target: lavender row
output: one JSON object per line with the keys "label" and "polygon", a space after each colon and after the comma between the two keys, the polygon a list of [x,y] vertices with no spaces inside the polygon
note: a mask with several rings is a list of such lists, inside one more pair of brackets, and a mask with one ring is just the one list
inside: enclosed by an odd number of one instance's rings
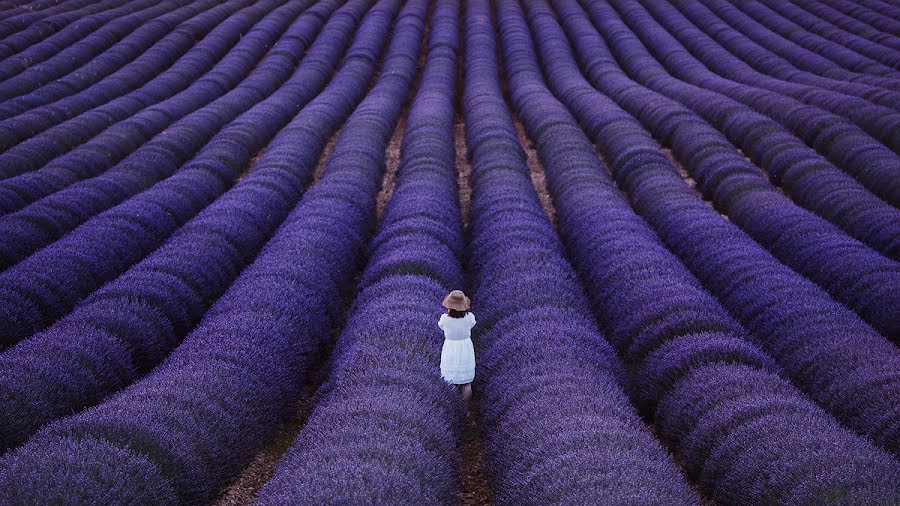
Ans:
{"label": "lavender row", "polygon": [[[796,19],[804,25],[809,31],[839,42],[850,49],[859,43],[854,38],[860,37],[874,43],[876,48],[885,47],[896,50],[900,50],[900,38],[890,35],[891,29],[882,30],[878,28],[875,23],[868,23],[861,21],[846,13],[846,6],[851,5],[850,10],[854,8],[855,4],[832,2],[826,4],[814,0],[808,1],[800,1],[794,2],[795,5],[812,14],[812,16],[801,15]],[[879,23],[886,17],[879,15],[873,20]],[[893,33],[900,33],[900,24],[897,24],[897,29]],[[896,10],[896,15],[900,15],[900,10]],[[889,19],[886,21],[895,23],[897,22]],[[856,37],[847,37],[848,33]]]}
{"label": "lavender row", "polygon": [[[777,184],[800,205],[817,213],[840,227],[850,235],[894,259],[900,258],[900,215],[896,209],[879,199],[806,146],[774,121],[721,94],[680,81],[669,75],[618,17],[611,6],[597,2],[589,6],[603,32],[608,34],[609,47],[596,33],[586,33],[573,41],[585,58],[585,72],[598,87],[612,90],[624,86],[640,90],[625,94],[615,100],[629,102],[633,111],[641,110],[645,124],[658,139],[671,137],[669,127],[677,124],[660,118],[666,116],[641,101],[647,95],[655,103],[662,103],[686,121],[692,121],[716,138],[716,134],[694,116],[693,111],[719,130],[750,159],[768,172],[771,180]],[[818,131],[820,124],[829,125],[839,134],[842,127],[808,106],[793,107],[775,101],[782,117],[796,118],[799,125]],[[743,159],[726,143],[719,142],[719,151],[732,160],[735,168],[741,168],[760,180],[758,169]],[[846,142],[835,142],[830,134],[825,142],[843,147],[860,139],[844,129]],[[854,151],[845,149],[852,160],[872,162]],[[711,152],[694,158],[695,164],[715,158]],[[692,111],[687,111],[663,97],[675,99]],[[760,104],[774,98],[759,94]],[[887,150],[885,160],[898,157]],[[718,183],[717,179],[705,181],[707,187]],[[754,188],[765,189],[766,185],[758,184]],[[637,86],[631,79],[646,87]]]}
{"label": "lavender row", "polygon": [[50,7],[61,1],[59,0],[34,0],[30,2],[18,0],[3,0],[0,4],[3,8],[0,11],[0,20],[30,12],[35,13]]}
{"label": "lavender row", "polygon": [[[106,396],[128,385],[160,362],[200,320],[206,310],[252,260],[299,199],[330,136],[361,99],[375,70],[374,40],[385,35],[379,26],[367,25],[357,35],[348,57],[326,89],[298,113],[268,146],[246,177],[177,231],[161,248],[89,297],[53,326],[0,354],[0,391],[7,392],[0,400],[0,449],[15,446],[47,422],[101,401]],[[331,16],[330,24],[323,29],[322,38],[350,23],[364,11],[365,3],[356,2]],[[287,37],[308,36],[291,32]]]}
{"label": "lavender row", "polygon": [[[0,244],[0,268],[8,267],[40,248],[52,242],[85,220],[168,176],[193,156],[224,126],[240,114],[275,91],[292,73],[303,51],[313,41],[305,39],[295,40],[287,39],[287,45],[273,48],[246,79],[210,104],[189,114],[131,153],[122,161],[101,175],[71,186],[62,191],[36,202],[18,212],[0,218],[0,226],[11,240]],[[296,23],[323,23],[311,13]],[[81,160],[76,159],[68,163],[70,170],[81,168]],[[93,175],[106,169],[108,165],[102,164],[98,167],[90,167]],[[110,150],[101,144],[94,147],[102,152]],[[170,109],[162,109],[155,114],[168,115]],[[104,139],[106,146],[114,143],[113,139]],[[184,102],[177,102],[164,105],[178,105]],[[74,180],[87,176],[79,174]],[[218,85],[215,81],[206,85]]]}
{"label": "lavender row", "polygon": [[[896,14],[900,13],[900,2],[893,0],[882,0],[878,1],[868,0],[859,0],[857,4],[864,6],[864,10],[869,10],[892,17],[896,19]],[[900,30],[892,29],[896,35],[900,35]],[[855,12],[853,15],[856,16]]]}
{"label": "lavender row", "polygon": [[[758,0],[738,6],[761,24],[777,32],[784,37],[812,51],[849,69],[883,76],[897,82],[897,70],[900,66],[900,57],[895,48],[891,49],[867,40],[852,33],[848,33],[841,30],[828,30],[828,38],[821,36],[814,31],[816,17],[791,4],[782,7],[766,0]],[[803,56],[813,56],[808,52],[793,52],[794,57],[791,61],[802,65]],[[880,87],[876,80],[864,81]],[[804,23],[799,25],[795,20]],[[790,12],[794,15],[784,15]]]}
{"label": "lavender row", "polygon": [[53,0],[24,0],[0,0],[0,20],[26,12],[33,12],[41,10],[53,5]]}
{"label": "lavender row", "polygon": [[62,46],[57,46],[57,50],[68,45],[67,41],[74,35],[78,39],[80,34],[88,33],[109,20],[147,7],[150,2],[135,2],[131,0],[108,0],[100,2],[96,2],[81,10],[65,16],[78,22],[68,24],[59,22],[49,23],[38,22],[31,25],[33,29],[12,35],[0,41],[0,69],[0,78],[5,79],[14,74],[9,72],[11,60],[17,63],[18,71],[40,62],[53,55],[52,47],[48,42],[62,41]]}
{"label": "lavender row", "polygon": [[39,65],[33,66],[23,72],[0,83],[0,118],[6,119],[27,110],[59,99],[88,87],[132,60],[184,22],[209,10],[214,4],[203,4],[193,7],[187,2],[176,0],[169,0],[131,16],[131,24],[125,28],[140,27],[94,59],[91,47],[77,46],[65,49]]}
{"label": "lavender row", "polygon": [[481,394],[477,407],[486,450],[486,473],[498,503],[647,504],[696,504],[700,503],[664,450],[656,443],[631,406],[621,386],[623,369],[590,316],[587,299],[537,198],[525,166],[525,158],[501,93],[491,11],[486,1],[467,2],[464,102],[467,144],[472,162],[471,236],[469,253],[472,289],[480,321],[474,330],[478,356],[478,374],[474,389]]}
{"label": "lavender row", "polygon": [[45,35],[44,31],[57,29],[78,19],[83,13],[85,8],[92,10],[91,4],[95,4],[96,0],[70,0],[33,12],[27,11],[0,21],[0,39],[4,39],[16,33],[25,31],[41,38]]}
{"label": "lavender row", "polygon": [[[604,102],[631,126],[604,121],[603,109],[584,101],[575,108],[588,130],[601,146],[620,187],[627,192],[634,207],[653,227],[665,243],[734,317],[751,332],[755,344],[766,350],[783,368],[786,375],[810,397],[845,424],[896,454],[900,413],[895,403],[900,396],[900,360],[895,347],[844,307],[838,304],[818,287],[781,264],[755,242],[707,206],[683,181],[673,166],[657,149],[655,143],[636,121],[600,95],[592,94],[597,103]],[[595,31],[581,10],[556,2],[582,63],[589,61],[596,52],[603,54],[605,50]],[[687,144],[686,139],[696,133],[689,123],[684,123],[686,133],[672,136],[674,144]],[[580,75],[572,61],[564,71],[569,80]],[[622,140],[608,132],[634,132]],[[619,149],[627,154],[614,155],[612,149]],[[628,150],[639,151],[629,157]]]}
{"label": "lavender row", "polygon": [[682,0],[673,0],[672,4],[665,7],[681,12],[681,16],[731,54],[759,72],[763,73],[785,82],[812,86],[824,90],[832,90],[841,95],[860,98],[872,103],[896,109],[900,106],[900,99],[896,92],[873,86],[823,77],[797,69],[778,56],[768,51],[739,32],[732,29],[700,2],[686,2]]}
{"label": "lavender row", "polygon": [[76,24],[67,26],[35,42],[12,36],[0,42],[0,80],[5,80],[51,57],[55,54],[75,44],[81,43],[86,37],[95,37],[98,31],[112,31],[104,26],[115,24],[123,18],[155,5],[148,0],[134,0],[120,1],[112,0],[107,4],[98,3],[94,5],[104,5],[103,10],[92,14],[81,16]]}
{"label": "lavender row", "polygon": [[[310,2],[290,2],[276,9],[282,0],[270,0],[256,3],[221,23],[193,47],[171,67],[137,90],[94,108],[40,134],[30,136],[63,118],[36,114],[31,116],[35,121],[16,120],[12,130],[5,131],[8,142],[13,143],[26,134],[31,137],[0,155],[0,176],[9,178],[0,182],[0,215],[7,214],[79,180],[95,176],[116,163],[176,121],[229,91],[249,73],[288,25]],[[255,24],[265,14],[264,21]]]}
{"label": "lavender row", "polygon": [[896,18],[900,11],[900,3],[895,0],[857,0],[851,5],[856,7],[847,6],[845,1],[843,4],[842,10],[859,19],[863,16],[870,16],[873,22],[878,18],[885,16],[892,16]]}
{"label": "lavender row", "polygon": [[[259,504],[381,503],[386,504],[452,504],[458,500],[460,452],[459,443],[463,408],[456,392],[440,378],[435,369],[440,359],[440,333],[436,325],[437,303],[447,291],[462,284],[460,256],[462,242],[454,161],[453,128],[459,5],[453,1],[435,5],[430,27],[430,49],[420,88],[407,119],[397,183],[374,240],[348,323],[335,346],[328,380],[318,393],[316,407],[271,479],[259,493]],[[361,107],[346,126],[357,147],[371,144],[372,156],[383,152],[416,69],[414,44],[411,40],[402,59],[385,63],[405,79],[381,80],[369,96],[374,100],[364,116]],[[428,2],[419,2],[417,17],[425,17]],[[367,117],[385,118],[375,124],[366,125]]]}
{"label": "lavender row", "polygon": [[[891,456],[843,428],[779,376],[770,358],[752,344],[745,332],[658,240],[654,231],[629,206],[595,154],[592,145],[569,112],[546,87],[534,48],[538,46],[551,87],[582,117],[590,117],[598,145],[615,174],[628,182],[622,189],[647,188],[659,183],[668,174],[684,187],[673,166],[666,171],[654,170],[667,162],[648,133],[635,120],[583,80],[564,35],[546,4],[527,3],[536,45],[516,0],[507,0],[497,9],[511,98],[540,155],[554,199],[562,235],[592,297],[598,321],[625,361],[636,383],[635,396],[672,448],[677,450],[689,473],[718,504],[797,504],[836,500],[846,503],[873,503],[890,500],[900,489],[900,475]],[[674,195],[636,192],[628,194],[637,206],[643,207],[676,201],[678,210],[691,205]],[[709,209],[694,197],[695,209]],[[561,9],[578,6],[560,1]]]}
{"label": "lavender row", "polygon": [[[866,182],[866,186],[896,204],[900,202],[900,183],[892,174],[898,171],[899,157],[837,117],[769,91],[726,80],[710,72],[672,37],[637,3],[614,0],[615,10],[606,1],[587,5],[598,26],[607,26],[609,45],[628,73],[642,84],[689,107],[722,132],[758,165],[767,171],[771,180],[789,193],[796,202],[834,223],[853,236],[890,256],[896,256],[896,233],[890,230],[896,226],[896,211],[825,160],[766,115],[770,116],[799,135],[844,169]],[[900,142],[900,121],[895,130]]]}
{"label": "lavender row", "polygon": [[[745,160],[724,137],[690,111],[659,95],[640,88],[639,95],[630,97],[630,112],[638,116],[657,138],[667,143],[678,143],[675,153],[698,183],[703,194],[755,239],[768,248],[784,263],[818,283],[889,338],[900,334],[900,324],[894,316],[900,309],[900,265],[855,241],[827,222],[797,207],[765,181],[757,167]],[[801,203],[810,203],[810,196],[824,205],[807,205],[817,210],[826,211],[825,205],[833,207],[832,214],[851,207],[860,216],[867,216],[865,232],[853,235],[879,239],[868,241],[893,258],[900,258],[900,211],[887,205],[866,206],[873,198],[860,189],[858,199],[827,166],[813,166],[810,158],[798,158],[794,163],[782,165],[788,193]],[[677,98],[687,105],[692,105],[736,143],[754,160],[788,159],[789,148],[798,144],[787,132],[773,132],[755,115],[730,111],[728,100],[709,92],[692,96],[690,86],[681,86]],[[606,90],[633,85],[622,73],[602,38],[595,33],[587,33],[575,40],[591,80]],[[597,2],[589,6],[598,27],[615,43],[618,54],[628,57],[630,68],[651,69],[653,61],[608,6]],[[655,89],[665,91],[679,85],[667,86],[672,79],[658,71]],[[670,121],[670,117],[679,117],[679,122]],[[678,128],[689,122],[691,128]]]}
{"label": "lavender row", "polygon": [[[382,174],[375,152],[361,153],[357,138],[342,134],[321,180],[310,188],[252,265],[248,267],[188,338],[150,375],[99,406],[49,426],[25,445],[0,459],[0,476],[6,486],[0,492],[0,502],[38,502],[103,497],[113,502],[207,503],[259,451],[289,416],[300,396],[301,386],[340,317],[342,297],[350,289],[374,220],[375,201]],[[403,54],[421,38],[421,20],[398,24],[390,54]],[[399,0],[383,0],[366,16],[367,32],[377,25],[387,30],[399,6]],[[382,48],[388,38],[384,34],[374,42]],[[384,117],[361,116],[366,124]]]}
{"label": "lavender row", "polygon": [[[190,36],[198,39],[187,42],[184,37],[190,31],[191,21],[172,33],[156,35],[166,35],[161,42],[111,76],[99,76],[96,83],[88,82],[85,90],[73,89],[60,99],[20,114],[13,112],[12,116],[0,121],[0,150],[7,151],[22,142],[27,142],[0,162],[0,179],[9,177],[33,170],[54,157],[66,152],[115,122],[128,117],[143,106],[149,105],[148,99],[155,96],[157,101],[166,98],[183,89],[212,65],[228,47],[234,44],[226,38],[216,41],[222,35],[213,35],[232,29],[221,26],[250,22],[259,5],[244,8],[240,13],[210,25],[209,30],[200,30]],[[59,131],[73,130],[72,125],[80,125],[86,120],[77,117],[85,111],[104,120],[99,126],[90,121],[75,137],[63,136]],[[209,52],[206,60],[200,60],[196,55],[202,47]],[[120,96],[147,80],[151,80],[136,91]],[[39,135],[61,122],[64,126]],[[40,153],[44,148],[49,150],[46,154]]]}
{"label": "lavender row", "polygon": [[[676,48],[682,45],[708,69],[729,80],[778,93],[848,118],[897,152],[900,148],[900,122],[895,108],[880,106],[861,98],[838,92],[830,88],[825,89],[813,86],[778,79],[757,70],[721,46],[707,34],[692,24],[674,6],[657,2],[646,2],[642,7],[640,2],[621,2],[612,2],[636,32],[633,17],[655,19],[654,23],[664,27],[659,36],[665,36],[678,42]],[[641,38],[650,36],[641,32]],[[891,95],[890,91],[884,90],[886,94]]]}
{"label": "lavender row", "polygon": [[900,54],[894,55],[892,50],[882,47],[876,51],[879,58],[873,59],[840,44],[807,31],[755,0],[746,2],[738,7],[720,0],[703,0],[704,5],[722,20],[739,30],[749,39],[796,68],[829,78],[872,85],[894,90],[900,89],[900,82],[897,78],[896,68],[900,62]]}
{"label": "lavender row", "polygon": [[[73,186],[12,215],[2,217],[0,228],[10,227],[21,240],[45,239],[62,227],[50,228],[47,215],[32,228],[14,227],[50,201],[64,205],[51,207],[74,227],[77,218],[110,207],[54,243],[0,274],[0,328],[7,329],[0,342],[6,346],[48,326],[85,296],[153,251],[172,233],[230,187],[260,149],[326,84],[338,63],[361,14],[359,5],[340,16],[335,28],[312,40],[325,20],[341,1],[329,0],[308,9],[289,29],[293,34],[283,38],[283,44],[274,47],[243,84],[209,106],[191,114],[104,175]],[[185,156],[203,147],[191,160],[179,168]],[[3,242],[6,252],[20,244]],[[298,67],[298,61],[312,41],[309,51]],[[115,205],[135,192],[139,194]],[[72,219],[71,211],[82,213]],[[141,190],[165,178],[145,191]],[[221,125],[236,115],[234,121]],[[279,89],[278,84],[290,76]]]}
{"label": "lavender row", "polygon": [[[195,43],[224,19],[252,3],[248,0],[232,0],[223,3],[200,0],[186,5],[145,23],[138,29],[108,50],[79,68],[66,69],[68,62],[64,59],[58,67],[53,59],[31,69],[40,74],[42,69],[54,70],[61,67],[67,73],[60,77],[54,72],[40,76],[32,76],[29,70],[0,84],[0,117],[5,123],[18,121],[17,117],[24,113],[45,114],[49,111],[65,111],[66,106],[93,107],[133,89],[151,77],[167,68]],[[165,12],[170,2],[163,2],[159,7]],[[175,6],[184,0],[175,0]]]}
{"label": "lavender row", "polygon": [[[805,0],[798,0],[794,4],[814,15],[807,19],[811,31],[826,36],[832,31],[837,29],[857,35],[882,46],[896,50],[900,50],[900,40],[896,35],[892,36],[891,26],[895,27],[893,33],[900,35],[900,23],[890,18],[871,11],[867,12],[865,8],[851,2],[832,1],[827,4],[816,1]],[[858,10],[867,21],[863,21],[852,16],[848,13]],[[900,10],[895,12],[895,16],[900,15]]]}

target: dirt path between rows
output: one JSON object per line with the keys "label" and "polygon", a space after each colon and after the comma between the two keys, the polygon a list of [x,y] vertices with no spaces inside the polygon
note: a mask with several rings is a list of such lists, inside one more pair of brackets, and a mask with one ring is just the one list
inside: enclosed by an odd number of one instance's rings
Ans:
{"label": "dirt path between rows", "polygon": [[[460,487],[460,506],[488,506],[492,504],[492,493],[484,473],[486,459],[476,414],[474,408],[467,416],[461,439],[462,446],[461,450]],[[459,201],[464,227],[468,227],[472,192],[470,183],[471,169],[468,158],[465,139],[465,130],[462,115],[457,115],[454,124],[455,161],[458,175],[458,181]],[[477,399],[478,392],[474,392]]]}
{"label": "dirt path between rows", "polygon": [[326,361],[324,357],[316,371],[310,375],[310,380],[303,387],[300,401],[295,410],[296,416],[282,427],[273,440],[260,452],[256,456],[234,482],[225,489],[219,499],[215,502],[213,506],[241,506],[251,504],[259,490],[274,474],[277,464],[293,443],[299,431],[312,411],[314,395],[320,385]]}
{"label": "dirt path between rows", "polygon": [[556,228],[557,224],[557,219],[556,212],[548,186],[545,173],[534,145],[528,136],[524,126],[521,122],[518,117],[514,115],[513,118],[519,141],[527,157],[527,167],[535,190],[538,196],[541,205],[545,211],[552,225]]}

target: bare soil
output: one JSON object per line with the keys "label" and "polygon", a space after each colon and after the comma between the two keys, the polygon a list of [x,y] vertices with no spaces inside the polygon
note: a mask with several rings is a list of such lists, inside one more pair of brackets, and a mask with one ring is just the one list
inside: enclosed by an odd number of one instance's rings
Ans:
{"label": "bare soil", "polygon": [[461,115],[457,115],[454,126],[455,162],[458,175],[459,203],[464,227],[468,228],[469,222],[469,212],[472,193],[470,183],[471,167],[468,161],[468,156],[465,139],[465,131],[463,119]]}
{"label": "bare soil", "polygon": [[405,107],[402,114],[396,125],[387,149],[385,158],[386,166],[381,188],[377,198],[377,206],[376,210],[378,223],[382,216],[395,187],[395,181],[401,158],[401,144],[405,128],[406,118],[409,110]]}
{"label": "bare soil", "polygon": [[[461,478],[459,499],[461,506],[488,506],[493,504],[491,490],[484,474],[485,464],[485,454],[477,421],[476,410],[472,409],[468,414],[461,440],[462,444],[462,455],[460,473]],[[472,191],[470,183],[471,169],[469,162],[465,139],[465,133],[463,117],[457,113],[454,126],[455,163],[457,168],[458,178],[459,203],[464,226],[468,228]]]}
{"label": "bare soil", "polygon": [[326,360],[323,360],[315,372],[311,375],[310,380],[303,387],[301,398],[296,408],[294,418],[285,424],[271,442],[260,452],[256,456],[239,476],[223,492],[219,499],[215,502],[213,506],[244,506],[252,503],[261,487],[271,478],[274,473],[278,463],[294,442],[299,431],[312,411],[314,394],[320,385],[322,373]]}
{"label": "bare soil", "polygon": [[248,175],[255,167],[265,150],[265,148],[262,148],[253,155],[247,166],[238,176],[235,181],[239,181]]}
{"label": "bare soil", "polygon": [[[704,202],[726,220],[730,220],[730,218],[725,214],[716,209],[712,201],[708,200],[702,193],[698,187],[696,181],[692,178],[687,170],[677,159],[672,151],[664,146],[660,145],[659,148],[662,152],[671,162],[682,177],[684,181],[690,188],[694,190],[698,198]],[[747,161],[752,164],[749,160]]]}
{"label": "bare soil", "polygon": [[332,136],[326,146],[317,164],[314,174],[313,183],[318,182],[322,176],[333,151],[338,138],[340,134],[340,129],[338,129]]}
{"label": "bare soil", "polygon": [[697,188],[697,182],[691,177],[689,173],[684,167],[676,158],[670,149],[660,145],[660,149],[664,155],[668,158],[682,177],[685,182],[690,188],[695,189]]}
{"label": "bare soil", "polygon": [[556,212],[547,183],[545,173],[534,145],[529,138],[523,125],[517,116],[514,116],[514,124],[518,135],[519,141],[523,148],[527,157],[527,165],[533,185],[542,206],[549,218],[552,225],[556,228],[557,222]]}
{"label": "bare soil", "polygon": [[[323,358],[303,388],[301,398],[296,408],[294,417],[282,427],[273,440],[255,456],[242,473],[225,489],[213,506],[243,506],[251,503],[260,489],[273,475],[278,462],[294,441],[299,431],[312,411],[314,394],[321,382],[321,378],[327,359]],[[318,161],[314,174],[314,183],[320,179],[335,146],[340,130],[339,128],[331,137]],[[255,155],[246,172],[254,167],[262,152]],[[341,330],[331,329],[335,336]]]}
{"label": "bare soil", "polygon": [[485,455],[474,411],[469,414],[462,440],[463,445],[462,452],[460,506],[489,506],[493,504],[492,493],[484,474],[485,462]]}

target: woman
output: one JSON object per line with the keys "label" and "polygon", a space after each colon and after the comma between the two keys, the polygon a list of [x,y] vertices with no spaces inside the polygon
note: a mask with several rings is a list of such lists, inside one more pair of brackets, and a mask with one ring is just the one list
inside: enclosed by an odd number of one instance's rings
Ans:
{"label": "woman", "polygon": [[474,314],[468,311],[471,304],[470,300],[461,290],[453,290],[444,299],[442,305],[449,310],[439,318],[438,326],[444,331],[445,339],[442,350],[440,367],[442,378],[450,384],[459,385],[463,400],[468,402],[472,395],[471,383],[474,379],[475,373],[475,360],[474,347],[470,337],[472,329],[476,323]]}

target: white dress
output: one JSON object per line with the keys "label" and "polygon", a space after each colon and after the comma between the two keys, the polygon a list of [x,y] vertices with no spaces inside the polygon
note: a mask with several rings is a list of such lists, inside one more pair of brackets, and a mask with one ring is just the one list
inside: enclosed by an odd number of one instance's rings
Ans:
{"label": "white dress", "polygon": [[470,383],[474,380],[475,372],[475,360],[474,347],[470,337],[472,329],[476,323],[474,314],[469,312],[462,318],[454,318],[445,313],[439,318],[438,326],[444,331],[445,339],[442,349],[440,367],[442,378],[450,384],[465,384]]}

